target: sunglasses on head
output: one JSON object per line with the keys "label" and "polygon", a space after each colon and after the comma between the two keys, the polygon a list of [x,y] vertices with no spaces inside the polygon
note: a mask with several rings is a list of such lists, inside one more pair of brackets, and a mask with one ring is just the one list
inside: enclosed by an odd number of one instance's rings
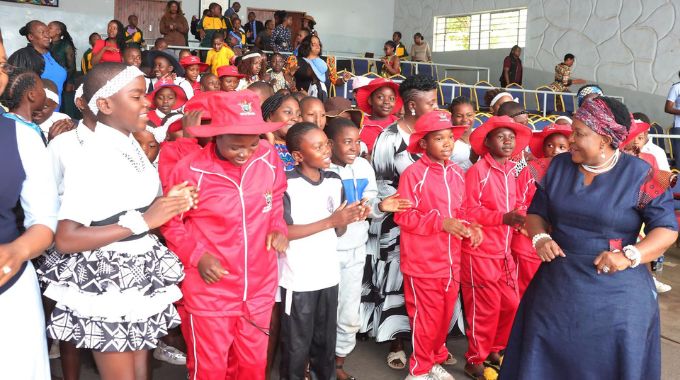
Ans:
{"label": "sunglasses on head", "polygon": [[525,110],[521,110],[523,111],[520,111],[514,114],[511,114],[510,117],[512,118],[522,115],[526,115],[524,114],[528,115],[529,113],[529,112]]}

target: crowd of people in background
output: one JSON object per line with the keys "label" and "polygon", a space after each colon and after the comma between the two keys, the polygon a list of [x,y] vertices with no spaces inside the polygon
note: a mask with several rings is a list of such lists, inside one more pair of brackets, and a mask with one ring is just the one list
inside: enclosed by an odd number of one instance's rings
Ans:
{"label": "crowd of people in background", "polygon": [[[212,2],[200,18],[185,19],[180,2],[169,1],[160,23],[161,37],[148,48],[136,15],[108,22],[105,35],[87,35],[90,48],[82,54],[80,74],[73,39],[64,23],[32,20],[19,30],[29,44],[7,57],[0,42],[0,137],[3,185],[0,197],[0,330],[8,343],[0,347],[6,378],[50,379],[48,353],[60,356],[64,380],[79,379],[81,351],[91,351],[102,379],[149,379],[150,357],[187,368],[190,379],[269,379],[276,371],[282,379],[356,379],[344,368],[360,337],[390,344],[384,361],[391,369],[408,371],[406,379],[453,380],[448,369],[462,358],[466,375],[474,379],[590,378],[660,378],[660,339],[656,292],[671,290],[648,271],[678,237],[670,187],[675,183],[664,151],[649,140],[650,121],[590,84],[578,89],[578,110],[536,133],[529,128],[529,112],[502,88],[486,91],[489,119],[473,129],[477,109],[470,99],[457,97],[440,110],[436,77],[414,74],[397,83],[389,78],[401,73],[401,59],[430,63],[433,52],[419,32],[408,50],[397,31],[385,44],[380,77],[371,79],[338,72],[334,57],[325,55],[314,17],[304,16],[296,37],[291,32],[293,16],[277,10],[273,20],[259,20],[253,11],[242,22],[237,1],[226,10]],[[501,87],[522,82],[521,47],[514,46],[502,64]],[[570,76],[575,57],[569,53],[555,69],[555,92],[586,81]],[[445,343],[460,317],[468,345],[466,353],[451,353]],[[354,101],[331,95],[327,85],[351,82]],[[674,86],[665,111],[679,116],[680,86]],[[197,37],[203,50],[167,48],[187,45],[189,32]]]}

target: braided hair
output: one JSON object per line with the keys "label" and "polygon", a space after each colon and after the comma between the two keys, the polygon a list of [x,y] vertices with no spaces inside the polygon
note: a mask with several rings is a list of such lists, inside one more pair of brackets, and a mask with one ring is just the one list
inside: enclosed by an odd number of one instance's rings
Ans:
{"label": "braided hair", "polygon": [[264,121],[268,121],[274,113],[283,103],[285,101],[292,98],[297,100],[293,95],[284,93],[278,92],[277,93],[265,100],[262,105],[262,112]]}
{"label": "braided hair", "polygon": [[300,151],[301,147],[301,143],[303,136],[312,130],[316,130],[320,129],[317,125],[309,122],[300,122],[293,125],[288,131],[285,139],[287,148],[289,152]]}
{"label": "braided hair", "polygon": [[11,111],[19,107],[26,93],[35,87],[38,83],[39,78],[37,74],[29,69],[16,67],[8,72],[8,82],[4,91],[0,96],[0,102],[4,105]]}
{"label": "braided hair", "polygon": [[423,92],[431,91],[437,89],[437,83],[434,78],[428,75],[418,74],[419,75],[414,75],[407,78],[399,85],[399,93],[402,98],[405,105],[410,101],[414,100],[417,95]]}

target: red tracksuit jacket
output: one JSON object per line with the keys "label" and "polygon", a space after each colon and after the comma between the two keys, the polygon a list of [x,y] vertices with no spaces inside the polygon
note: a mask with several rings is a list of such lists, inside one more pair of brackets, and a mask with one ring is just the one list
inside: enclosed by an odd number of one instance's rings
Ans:
{"label": "red tracksuit jacket", "polygon": [[413,203],[413,207],[407,211],[394,214],[394,220],[401,228],[400,243],[401,271],[410,276],[428,278],[453,278],[460,283],[461,241],[443,230],[443,219],[448,218],[466,219],[462,209],[464,196],[465,183],[462,169],[449,160],[444,164],[432,161],[426,154],[405,170],[400,178],[398,192],[401,197],[408,199]]}
{"label": "red tracksuit jacket", "polygon": [[180,137],[173,141],[165,141],[160,144],[160,149],[158,165],[159,176],[163,186],[163,192],[166,193],[173,186],[177,183],[171,183],[169,179],[171,173],[175,166],[180,160],[196,150],[200,150],[201,148],[196,138],[190,138]]}
{"label": "red tracksuit jacket", "polygon": [[480,246],[476,248],[472,248],[467,240],[463,242],[463,250],[474,256],[493,258],[503,258],[510,253],[510,247],[513,229],[502,222],[503,215],[515,209],[517,205],[516,182],[514,170],[516,164],[508,160],[504,165],[499,164],[488,152],[482,157],[467,171],[465,179],[466,188],[465,205],[465,211],[471,222],[475,221],[483,226],[484,239]]}
{"label": "red tracksuit jacket", "polygon": [[[170,249],[178,255],[185,267],[186,276],[182,285],[185,306],[190,313],[205,316],[239,316],[245,309],[254,314],[266,311],[273,305],[278,282],[277,253],[273,250],[266,250],[265,243],[266,235],[273,230],[287,234],[287,227],[283,218],[283,197],[287,184],[282,162],[273,147],[262,139],[256,151],[241,168],[225,169],[225,163],[217,157],[214,144],[210,144],[186,157],[177,164],[169,177],[170,183],[179,183],[186,180],[199,187],[199,207],[172,219],[161,228]],[[208,285],[202,280],[197,269],[198,261],[206,251],[217,257],[227,273],[218,283]]]}

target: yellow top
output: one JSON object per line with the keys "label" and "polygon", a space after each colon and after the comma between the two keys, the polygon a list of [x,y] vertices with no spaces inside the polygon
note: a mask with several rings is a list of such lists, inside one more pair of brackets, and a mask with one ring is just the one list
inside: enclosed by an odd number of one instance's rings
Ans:
{"label": "yellow top", "polygon": [[231,60],[235,55],[233,51],[227,46],[223,46],[218,52],[213,49],[209,50],[207,55],[206,62],[211,68],[211,72],[217,76],[217,68],[222,66],[226,66],[231,64]]}
{"label": "yellow top", "polygon": [[204,17],[201,25],[198,29],[209,30],[218,30],[227,29],[226,23],[224,19],[225,18],[217,17],[206,16]]}

